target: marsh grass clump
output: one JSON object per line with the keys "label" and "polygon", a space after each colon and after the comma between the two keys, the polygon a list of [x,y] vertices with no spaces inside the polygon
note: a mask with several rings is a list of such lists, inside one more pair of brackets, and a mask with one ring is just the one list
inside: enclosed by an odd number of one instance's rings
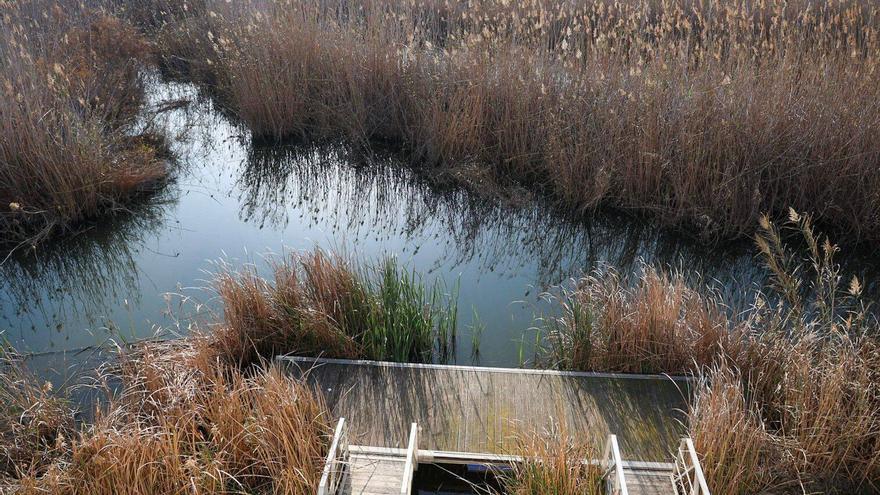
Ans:
{"label": "marsh grass clump", "polygon": [[820,344],[814,341],[787,342],[778,346],[785,351],[773,353],[775,374],[753,369],[737,369],[722,363],[705,371],[689,413],[689,431],[702,458],[707,478],[714,493],[733,494],[801,492],[805,489],[823,493],[870,493],[876,491],[880,475],[876,463],[880,450],[880,421],[878,406],[876,343],[867,338]]}
{"label": "marsh grass clump", "polygon": [[511,473],[501,478],[504,488],[504,493],[514,495],[599,495],[605,493],[602,477],[603,469],[601,465],[593,462],[601,456],[594,448],[578,443],[569,436],[564,429],[543,434],[534,433],[529,435],[520,435],[518,453],[523,458],[523,462],[513,463]]}
{"label": "marsh grass clump", "polygon": [[[107,400],[96,405],[95,420],[65,434],[40,470],[28,469],[27,460],[15,459],[15,472],[3,479],[13,493],[65,495],[145,495],[159,493],[267,493],[302,495],[315,493],[330,439],[332,420],[321,398],[306,384],[290,379],[277,367],[252,368],[247,374],[221,365],[205,356],[190,342],[146,343],[123,353],[111,374],[117,388],[105,390]],[[18,438],[29,438],[17,431]]]}
{"label": "marsh grass clump", "polygon": [[760,493],[775,485],[773,471],[783,459],[781,446],[767,429],[754,403],[750,403],[747,399],[739,373],[724,364],[719,364],[710,374],[704,375],[698,385],[698,391],[688,413],[688,428],[698,450],[707,481],[713,493],[728,494],[747,494]]}
{"label": "marsh grass clump", "polygon": [[163,59],[212,91],[258,139],[341,139],[365,145],[375,142],[392,143],[433,174],[464,178],[459,169],[480,169],[481,186],[519,184],[550,197],[563,208],[580,213],[604,205],[646,214],[668,225],[680,226],[708,237],[751,235],[762,211],[781,219],[788,207],[812,212],[824,226],[872,241],[880,236],[878,192],[880,188],[880,88],[878,67],[880,7],[868,0],[837,2],[731,0],[723,3],[682,0],[586,1],[530,0],[526,1],[334,2],[322,0],[222,1],[154,0],[152,11],[163,14],[140,21]]}
{"label": "marsh grass clump", "polygon": [[108,11],[76,3],[45,0],[36,2],[0,2],[0,171],[0,243],[5,249],[24,244],[34,245],[53,234],[74,229],[79,223],[120,207],[129,199],[153,188],[166,177],[168,170],[150,141],[135,137],[136,121],[144,99],[143,67],[151,56],[151,48],[135,29]]}
{"label": "marsh grass clump", "polygon": [[181,351],[164,356],[168,349],[142,349],[134,361],[124,362],[122,376],[126,385],[105,417],[101,418],[73,449],[71,464],[65,475],[78,483],[70,487],[71,493],[174,493],[194,487],[205,493],[227,493],[233,491],[302,494],[315,492],[328,445],[332,420],[322,401],[307,385],[287,378],[279,368],[271,367],[247,375],[199,360],[199,354],[183,346]]}
{"label": "marsh grass clump", "polygon": [[[701,376],[689,414],[688,427],[702,456],[713,493],[745,494],[802,489],[847,493],[880,487],[880,381],[880,362],[877,339],[880,326],[861,296],[862,282],[855,276],[847,282],[833,258],[839,248],[816,232],[810,216],[790,210],[788,220],[780,227],[763,216],[756,243],[770,272],[770,284],[756,295],[754,306],[742,315],[731,315],[721,300],[689,287],[682,274],[668,274],[648,268],[634,282],[624,282],[613,272],[585,277],[561,292],[561,316],[548,320],[548,358],[567,369],[686,374]],[[805,255],[788,247],[784,239],[800,236]]]}
{"label": "marsh grass clump", "polygon": [[417,362],[446,361],[453,357],[457,325],[457,308],[454,295],[447,295],[439,283],[427,284],[419,275],[400,266],[394,258],[388,258],[375,265],[360,265],[341,255],[316,250],[310,253],[291,254],[274,263],[274,280],[262,279],[252,267],[236,272],[226,269],[217,274],[215,285],[223,304],[223,320],[205,334],[208,343],[224,360],[244,365],[279,354],[291,353],[301,355]]}
{"label": "marsh grass clump", "polygon": [[574,281],[550,296],[562,310],[562,317],[546,318],[545,329],[549,339],[546,358],[551,366],[582,371],[609,371],[631,373],[660,373],[685,374],[697,367],[710,365],[718,354],[739,358],[745,351],[743,342],[744,330],[732,322],[720,301],[690,287],[684,275],[678,272],[668,273],[646,265],[632,286],[612,269],[601,270]]}
{"label": "marsh grass clump", "polygon": [[50,382],[42,383],[28,371],[21,359],[10,349],[4,346],[0,350],[0,489],[24,477],[42,475],[56,459],[61,456],[74,429],[72,409],[66,401],[54,394]]}

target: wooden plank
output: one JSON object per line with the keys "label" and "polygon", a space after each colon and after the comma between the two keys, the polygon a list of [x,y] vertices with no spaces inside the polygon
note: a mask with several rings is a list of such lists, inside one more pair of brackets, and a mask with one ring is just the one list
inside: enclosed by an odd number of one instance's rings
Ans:
{"label": "wooden plank", "polygon": [[600,447],[608,433],[618,434],[623,459],[641,461],[668,461],[670,453],[676,450],[682,432],[680,411],[685,409],[688,383],[657,377],[578,373],[549,373],[544,370],[517,370],[471,367],[427,365],[423,366],[305,358],[280,358],[291,373],[305,377],[322,390],[333,414],[348,418],[351,442],[381,447],[405,448],[410,424],[416,421],[422,428],[420,438],[421,448],[432,450],[515,454],[517,435],[534,431],[548,431],[563,422],[568,429],[568,434]]}
{"label": "wooden plank", "polygon": [[[365,495],[399,495],[407,469],[406,462],[409,450],[403,449],[352,445],[349,475],[342,486],[342,493]],[[674,465],[669,463],[635,462],[623,461],[625,480],[629,495],[676,495],[672,479]],[[462,463],[467,464],[491,464],[519,462],[523,459],[515,456],[458,452],[444,452],[419,449],[420,462]]]}
{"label": "wooden plank", "polygon": [[349,474],[342,487],[341,493],[348,495],[380,495],[399,494],[402,482],[404,478],[405,458],[401,456],[389,456],[352,453],[350,459]]}
{"label": "wooden plank", "polygon": [[627,485],[630,495],[676,495],[676,491],[672,479],[672,472],[642,471],[637,471],[625,470],[625,476]]}

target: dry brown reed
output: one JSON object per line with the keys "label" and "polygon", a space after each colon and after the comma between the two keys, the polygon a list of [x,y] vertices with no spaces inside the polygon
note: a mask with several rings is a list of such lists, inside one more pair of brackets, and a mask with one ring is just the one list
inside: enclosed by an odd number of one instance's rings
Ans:
{"label": "dry brown reed", "polygon": [[563,427],[549,432],[519,435],[519,444],[517,453],[523,458],[522,462],[513,463],[511,474],[501,477],[504,488],[503,493],[513,495],[598,495],[606,493],[602,482],[603,467],[593,461],[601,457],[594,447],[578,443]]}
{"label": "dry brown reed", "polygon": [[774,485],[773,468],[778,466],[781,453],[771,434],[766,429],[753,405],[748,403],[739,374],[722,364],[711,371],[711,378],[703,376],[698,392],[689,412],[689,430],[700,455],[701,463],[712,493],[723,495],[760,493]]}
{"label": "dry brown reed", "polygon": [[218,365],[189,342],[146,344],[122,356],[121,367],[114,376],[123,383],[107,405],[98,410],[97,419],[66,440],[61,453],[44,472],[31,472],[19,477],[10,485],[20,493],[71,495],[186,493],[269,493],[303,495],[315,493],[328,446],[332,420],[323,402],[309,386],[289,378],[277,367],[260,368],[248,374]]}
{"label": "dry brown reed", "polygon": [[0,244],[7,248],[24,243],[33,244],[57,232],[69,230],[82,221],[113,210],[129,198],[150,188],[167,175],[166,169],[149,140],[134,138],[131,132],[144,97],[143,64],[150,55],[150,48],[136,30],[121,20],[100,9],[90,9],[76,2],[42,0],[34,2],[0,2],[0,175]]}
{"label": "dry brown reed", "polygon": [[42,475],[55,460],[63,453],[66,446],[66,438],[70,437],[73,430],[72,411],[69,405],[52,392],[51,383],[40,384],[39,380],[26,369],[20,358],[4,346],[0,348],[0,492],[14,480]]}
{"label": "dry brown reed", "polygon": [[612,269],[601,270],[575,281],[553,297],[562,311],[561,317],[547,319],[551,366],[582,371],[609,371],[629,373],[662,373],[683,374],[713,363],[719,354],[738,359],[745,354],[744,336],[745,329],[731,321],[722,302],[692,288],[681,272],[667,272],[646,266],[633,285],[629,285]]}
{"label": "dry brown reed", "polygon": [[359,324],[368,308],[366,302],[366,290],[343,258],[330,258],[320,250],[309,256],[292,256],[275,265],[274,283],[262,278],[252,269],[247,268],[237,273],[227,269],[218,274],[214,283],[223,304],[223,320],[207,332],[210,343],[225,361],[247,365],[265,356],[287,353],[345,358],[359,357],[359,347],[355,337],[366,331]]}
{"label": "dry brown reed", "polygon": [[175,0],[155,0],[153,11],[164,13],[144,21],[165,58],[189,69],[192,77],[209,85],[258,138],[344,138],[355,142],[386,141],[402,146],[416,163],[435,166],[435,173],[452,172],[463,166],[478,166],[498,183],[519,182],[546,193],[570,210],[584,211],[604,204],[649,214],[665,224],[684,226],[707,235],[735,236],[752,233],[762,211],[783,215],[789,206],[812,213],[825,225],[869,240],[879,238],[880,112],[878,5],[866,0],[827,2],[768,0],[732,0],[723,3],[691,0],[572,1],[362,1],[286,0],[231,2],[208,0],[185,4]]}
{"label": "dry brown reed", "polygon": [[223,319],[196,338],[225,362],[244,366],[280,354],[291,354],[340,358],[358,358],[412,362],[447,361],[454,349],[457,309],[454,297],[443,293],[439,284],[427,286],[420,277],[401,268],[392,257],[374,265],[359,264],[339,254],[328,254],[317,248],[311,252],[289,254],[273,262],[274,281],[261,278],[252,266],[236,272],[226,267],[217,274],[214,283],[223,305]]}
{"label": "dry brown reed", "polygon": [[743,316],[729,316],[722,302],[688,286],[680,273],[671,275],[649,268],[630,286],[614,274],[588,276],[562,294],[562,315],[550,324],[550,355],[560,366],[578,369],[701,375],[689,416],[689,428],[703,459],[713,493],[746,494],[803,489],[839,493],[876,490],[880,484],[880,367],[877,338],[880,326],[861,299],[862,283],[855,277],[846,285],[833,257],[838,248],[814,231],[811,217],[791,211],[783,228],[801,233],[807,253],[803,257],[786,247],[781,229],[764,217],[757,243],[771,273],[771,285],[757,294],[755,306]]}

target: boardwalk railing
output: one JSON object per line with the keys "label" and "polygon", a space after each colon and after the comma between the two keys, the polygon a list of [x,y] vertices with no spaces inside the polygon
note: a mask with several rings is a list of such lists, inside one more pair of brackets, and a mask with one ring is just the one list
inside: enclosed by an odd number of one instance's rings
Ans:
{"label": "boardwalk railing", "polygon": [[711,495],[693,443],[692,438],[683,438],[680,443],[677,455],[676,454],[674,477],[676,487],[681,495]]}
{"label": "boardwalk railing", "polygon": [[628,495],[624,470],[616,435],[610,434],[606,442],[605,452],[603,456],[603,465],[604,469],[603,478],[607,495]]}
{"label": "boardwalk railing", "polygon": [[404,468],[403,479],[401,487],[401,495],[411,495],[414,472],[418,467],[418,428],[416,423],[412,423],[410,431],[408,447],[406,453],[406,463]]}
{"label": "boardwalk railing", "polygon": [[336,495],[339,491],[340,484],[344,476],[346,467],[348,464],[350,453],[345,418],[340,418],[335,430],[333,439],[328,454],[318,489],[318,495]]}

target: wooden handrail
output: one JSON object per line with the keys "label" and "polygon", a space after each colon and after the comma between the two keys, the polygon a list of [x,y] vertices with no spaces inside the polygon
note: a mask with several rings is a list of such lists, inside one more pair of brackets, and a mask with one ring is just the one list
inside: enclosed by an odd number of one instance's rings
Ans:
{"label": "wooden handrail", "polygon": [[610,495],[628,495],[628,491],[621,457],[616,435],[610,434],[606,443],[605,452],[603,459],[607,464],[603,477],[606,487],[606,493]]}
{"label": "wooden handrail", "polygon": [[347,464],[349,456],[349,452],[345,422],[345,418],[340,418],[337,424],[328,454],[318,488],[318,495],[336,495]]}
{"label": "wooden handrail", "polygon": [[417,440],[418,430],[417,423],[412,423],[410,431],[409,440],[406,456],[406,460],[401,488],[401,495],[411,495],[414,472],[418,467],[418,438]]}
{"label": "wooden handrail", "polygon": [[682,438],[679,446],[678,453],[676,458],[674,479],[676,484],[676,488],[683,495],[711,495],[695,447],[691,438]]}

